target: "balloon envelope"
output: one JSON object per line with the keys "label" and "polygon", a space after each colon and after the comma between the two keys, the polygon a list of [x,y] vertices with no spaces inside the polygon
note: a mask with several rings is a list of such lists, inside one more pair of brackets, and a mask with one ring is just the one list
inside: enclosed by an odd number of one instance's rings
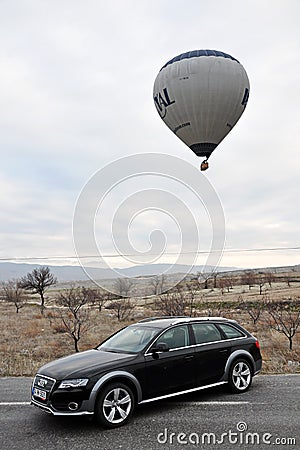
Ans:
{"label": "balloon envelope", "polygon": [[196,50],[179,55],[168,62],[162,67],[156,78],[154,85],[154,102],[160,116],[167,126],[187,145],[192,149],[197,156],[209,157],[212,152],[236,124],[245,109],[249,95],[249,81],[245,69],[235,58],[223,52],[210,50]]}

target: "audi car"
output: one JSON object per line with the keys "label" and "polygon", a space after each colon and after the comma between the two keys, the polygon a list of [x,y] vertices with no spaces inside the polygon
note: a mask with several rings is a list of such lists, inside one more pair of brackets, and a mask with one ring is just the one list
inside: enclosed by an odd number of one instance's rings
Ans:
{"label": "audi car", "polygon": [[234,320],[218,317],[160,317],[146,319],[119,330],[94,349],[71,355],[48,363],[40,368],[32,383],[31,404],[56,416],[94,416],[102,428],[113,428],[123,425],[129,421],[136,406],[150,402],[226,384],[235,393],[242,393],[247,391],[251,385],[253,376],[261,370],[262,359],[258,340]]}

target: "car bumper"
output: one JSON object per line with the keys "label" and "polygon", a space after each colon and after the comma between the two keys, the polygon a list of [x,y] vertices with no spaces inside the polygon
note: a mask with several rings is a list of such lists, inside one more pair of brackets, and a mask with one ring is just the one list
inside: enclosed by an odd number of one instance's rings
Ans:
{"label": "car bumper", "polygon": [[258,359],[260,360],[256,360],[255,363],[254,371],[254,375],[256,375],[261,371],[262,367],[262,359]]}
{"label": "car bumper", "polygon": [[88,411],[86,407],[88,406],[86,405],[84,401],[79,409],[75,411],[73,410],[65,411],[61,411],[57,410],[50,404],[44,405],[33,399],[31,399],[31,404],[37,407],[47,413],[56,416],[76,416],[93,415],[94,413],[95,412]]}

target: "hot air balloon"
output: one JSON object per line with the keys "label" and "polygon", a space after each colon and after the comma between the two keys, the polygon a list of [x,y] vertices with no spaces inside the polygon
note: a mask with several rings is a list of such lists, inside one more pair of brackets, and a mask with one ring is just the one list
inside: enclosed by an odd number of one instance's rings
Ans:
{"label": "hot air balloon", "polygon": [[212,153],[237,122],[244,111],[249,97],[249,80],[245,70],[238,60],[228,54],[213,50],[196,50],[181,54],[168,61],[160,70],[155,80],[153,93],[155,106],[160,116],[164,122],[197,156],[206,158],[201,165],[201,170],[206,170],[208,166],[208,159]]}

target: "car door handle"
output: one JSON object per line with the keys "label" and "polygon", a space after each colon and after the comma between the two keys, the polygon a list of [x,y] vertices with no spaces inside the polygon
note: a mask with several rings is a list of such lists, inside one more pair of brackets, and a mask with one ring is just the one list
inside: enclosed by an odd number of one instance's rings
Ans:
{"label": "car door handle", "polygon": [[220,354],[221,353],[223,354],[228,353],[228,349],[222,349],[224,350],[220,350]]}
{"label": "car door handle", "polygon": [[189,356],[185,356],[185,360],[189,360],[194,359],[195,356],[193,355],[187,355]]}

